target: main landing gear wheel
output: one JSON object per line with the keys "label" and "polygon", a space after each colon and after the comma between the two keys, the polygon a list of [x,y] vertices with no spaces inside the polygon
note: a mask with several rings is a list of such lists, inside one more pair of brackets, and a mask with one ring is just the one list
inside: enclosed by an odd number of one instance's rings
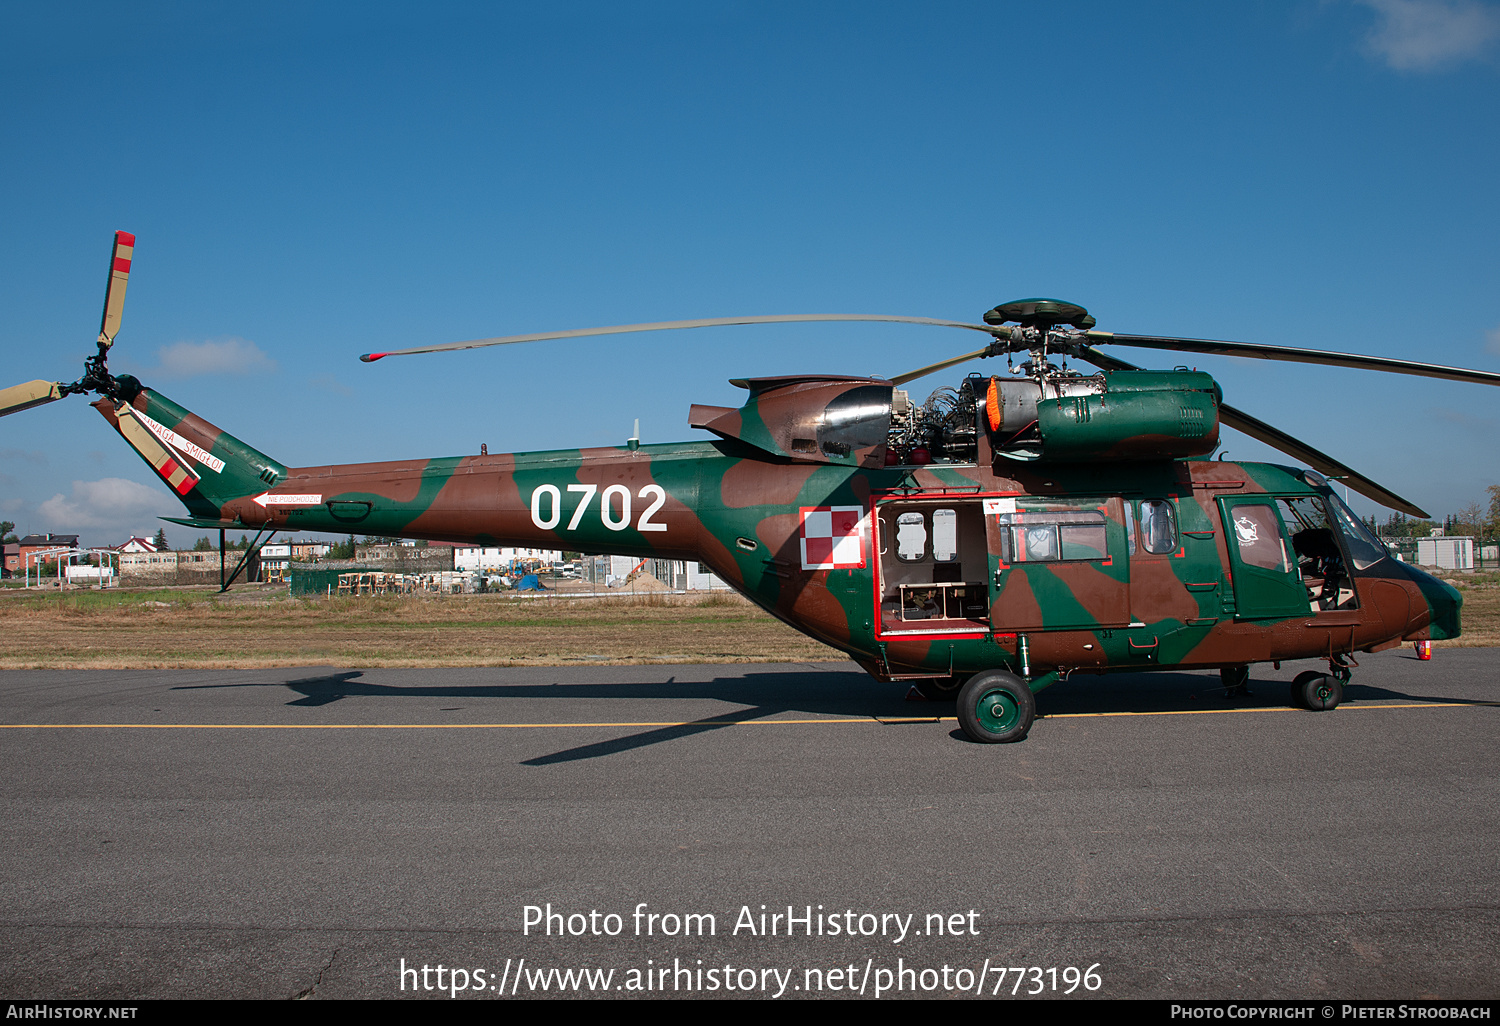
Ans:
{"label": "main landing gear wheel", "polygon": [[969,738],[982,743],[1005,743],[1024,740],[1035,718],[1035,698],[1025,682],[1013,674],[996,670],[979,674],[969,680],[959,692],[957,703],[958,718],[962,729]]}
{"label": "main landing gear wheel", "polygon": [[1316,711],[1324,711],[1333,709],[1343,701],[1343,688],[1341,682],[1331,675],[1314,671],[1307,671],[1297,676],[1291,686],[1291,698],[1294,705]]}

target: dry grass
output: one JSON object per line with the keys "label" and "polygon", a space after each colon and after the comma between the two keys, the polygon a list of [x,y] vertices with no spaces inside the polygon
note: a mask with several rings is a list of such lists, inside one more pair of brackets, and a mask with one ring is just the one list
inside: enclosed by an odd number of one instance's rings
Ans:
{"label": "dry grass", "polygon": [[1454,647],[1500,646],[1500,571],[1484,571],[1472,573],[1457,573],[1439,572],[1435,574],[1459,589],[1465,599],[1461,615],[1464,634],[1459,638],[1451,641],[1434,642],[1435,646]]}
{"label": "dry grass", "polygon": [[332,664],[357,667],[478,666],[791,661],[841,659],[843,655],[798,633],[736,596],[642,596],[605,599],[521,599],[504,596],[392,597],[297,599],[250,586],[219,597],[213,589],[172,589],[0,594],[0,668],[218,668]]}

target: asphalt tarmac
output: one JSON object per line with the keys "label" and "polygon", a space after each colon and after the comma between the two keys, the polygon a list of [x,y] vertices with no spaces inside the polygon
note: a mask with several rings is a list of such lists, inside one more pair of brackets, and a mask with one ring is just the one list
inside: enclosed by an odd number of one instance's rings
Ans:
{"label": "asphalt tarmac", "polygon": [[949,705],[904,701],[905,687],[875,684],[850,664],[395,670],[8,671],[1,673],[0,998],[425,997],[489,999],[534,996],[960,996],[958,988],[1001,998],[1497,998],[1500,984],[1500,649],[1448,649],[1421,663],[1409,649],[1363,657],[1340,709],[1320,714],[1289,708],[1286,684],[1309,664],[1254,668],[1251,698],[1225,701],[1214,673],[1073,678],[1039,695],[1039,719],[1024,743],[988,747],[963,740]]}

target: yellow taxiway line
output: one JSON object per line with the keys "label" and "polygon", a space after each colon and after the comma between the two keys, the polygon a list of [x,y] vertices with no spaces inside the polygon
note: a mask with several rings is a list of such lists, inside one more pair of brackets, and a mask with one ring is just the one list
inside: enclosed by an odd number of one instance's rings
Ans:
{"label": "yellow taxiway line", "polygon": [[[222,723],[0,723],[0,729],[149,729],[332,730],[509,729],[579,728],[738,726],[873,724],[882,725],[957,722],[953,716],[915,717],[864,717],[842,718],[667,721],[612,721],[521,723],[341,723],[313,724]],[[1305,712],[1291,707],[1268,707],[1250,709],[1135,711],[1048,714],[1040,719],[1239,714],[1252,713]],[[1368,705],[1342,705],[1333,711],[1355,711],[1433,708],[1492,707],[1500,702],[1448,702]]]}

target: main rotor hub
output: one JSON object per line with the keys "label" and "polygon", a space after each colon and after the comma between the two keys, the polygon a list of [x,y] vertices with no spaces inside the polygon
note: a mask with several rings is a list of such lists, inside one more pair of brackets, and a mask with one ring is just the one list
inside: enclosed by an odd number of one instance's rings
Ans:
{"label": "main rotor hub", "polygon": [[1082,306],[1054,299],[1033,298],[1005,303],[984,314],[983,319],[986,324],[995,325],[1014,322],[1026,328],[1039,328],[1045,330],[1065,324],[1085,331],[1094,327],[1097,322]]}

